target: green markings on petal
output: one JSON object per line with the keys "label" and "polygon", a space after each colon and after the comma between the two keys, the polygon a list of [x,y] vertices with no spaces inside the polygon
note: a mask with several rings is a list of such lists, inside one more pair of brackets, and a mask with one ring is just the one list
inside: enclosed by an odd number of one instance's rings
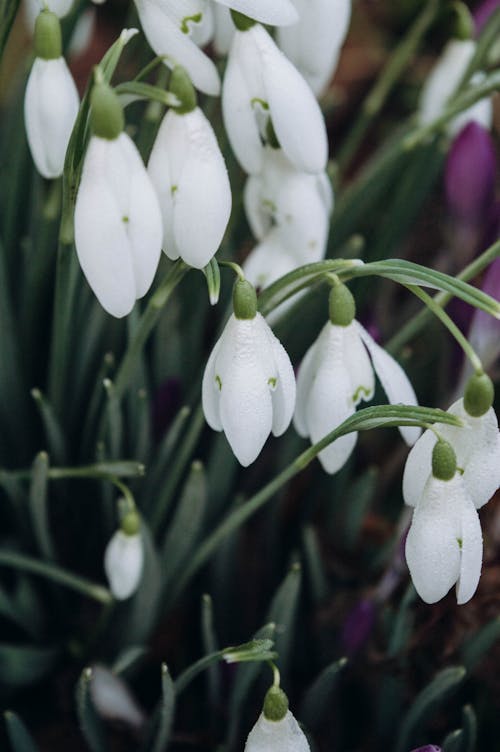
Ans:
{"label": "green markings on petal", "polygon": [[196,24],[201,23],[203,16],[201,12],[191,16],[187,16],[182,19],[180,27],[182,33],[186,34],[190,34],[190,28],[189,23]]}
{"label": "green markings on petal", "polygon": [[460,550],[462,550],[463,542],[462,538],[458,538],[456,539]]}
{"label": "green markings on petal", "polygon": [[223,390],[222,389],[222,381],[221,377],[217,374],[215,377],[215,381],[217,384],[219,391]]}
{"label": "green markings on petal", "polygon": [[371,390],[363,385],[360,385],[353,394],[352,399],[354,404],[357,404],[363,397],[369,399],[371,395]]}
{"label": "green markings on petal", "polygon": [[129,220],[129,217],[125,215],[122,217],[122,221],[124,224],[128,224]]}
{"label": "green markings on petal", "polygon": [[259,106],[265,111],[269,111],[269,105],[267,101],[262,99],[258,97],[255,97],[251,99],[251,103],[252,107]]}
{"label": "green markings on petal", "polygon": [[172,185],[170,188],[171,195],[173,196],[177,193],[178,189],[178,185]]}
{"label": "green markings on petal", "polygon": [[270,385],[273,390],[276,388],[278,379],[276,378],[278,377],[270,377],[268,380],[268,385]]}

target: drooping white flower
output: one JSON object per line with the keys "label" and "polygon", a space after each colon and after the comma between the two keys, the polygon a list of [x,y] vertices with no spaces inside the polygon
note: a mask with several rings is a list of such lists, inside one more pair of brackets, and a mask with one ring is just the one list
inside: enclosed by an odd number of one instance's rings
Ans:
{"label": "drooping white flower", "polygon": [[[175,259],[180,257],[191,266],[202,269],[208,263],[218,249],[230,217],[232,197],[226,166],[210,123],[198,106],[188,111],[176,112],[171,108],[164,118],[155,141],[148,164],[148,172],[157,194],[162,212],[164,236],[163,246],[168,258]],[[173,79],[178,69],[174,69]]]}
{"label": "drooping white flower", "polygon": [[142,575],[144,559],[144,552],[142,539],[140,531],[134,534],[128,534],[120,529],[116,531],[110,540],[106,548],[104,558],[104,568],[114,597],[118,600],[128,599],[137,589]]}
{"label": "drooping white flower", "polygon": [[123,723],[137,730],[141,728],[145,721],[145,715],[124,680],[107,668],[101,665],[93,665],[90,686],[90,693],[93,705],[101,717],[107,720]]}
{"label": "drooping white flower", "polygon": [[[137,149],[128,135],[123,132],[123,114],[115,94],[103,84],[97,84],[93,89],[91,114],[94,132],[87,147],[75,209],[75,244],[80,264],[90,286],[104,309],[114,316],[123,317],[131,311],[136,300],[145,294],[153,281],[161,252],[162,236],[162,219],[155,192]],[[104,106],[100,94],[106,101]]]}
{"label": "drooping white flower", "polygon": [[317,96],[321,95],[333,76],[344,40],[348,30],[351,14],[351,0],[293,0],[299,15],[299,22],[293,25],[278,29],[277,38],[279,46],[302,74]]}
{"label": "drooping white flower", "polygon": [[[481,417],[474,417],[468,413],[464,406],[464,401],[461,397],[447,411],[460,418],[463,424],[459,427],[443,424],[436,424],[435,428],[441,437],[451,444],[456,454],[458,468],[461,473],[466,491],[477,509],[483,506],[500,486],[500,434],[496,414],[491,406]],[[403,476],[403,495],[406,504],[416,507],[430,474],[432,452],[437,440],[435,435],[431,430],[427,430],[416,443],[408,455]]]}
{"label": "drooping white flower", "polygon": [[28,141],[33,159],[40,174],[46,178],[56,178],[62,174],[67,147],[79,107],[79,97],[74,81],[64,59],[61,55],[61,45],[60,26],[57,18],[51,11],[42,11],[38,16],[35,29],[35,49],[36,57],[28,79],[24,103],[24,116]]}
{"label": "drooping white flower", "polygon": [[291,0],[257,0],[215,0],[216,3],[236,11],[264,24],[275,26],[282,26],[296,23],[298,19],[298,14]]}
{"label": "drooping white flower", "polygon": [[246,752],[269,752],[270,749],[274,752],[310,752],[310,747],[304,734],[292,713],[289,709],[283,719],[276,721],[268,720],[262,712],[256,723],[250,732],[244,750]]}
{"label": "drooping white flower", "polygon": [[445,596],[452,586],[456,584],[457,603],[462,605],[472,597],[478,585],[482,562],[482,537],[479,519],[473,502],[459,473],[455,474],[450,480],[441,480],[429,474],[417,503],[405,545],[406,557],[413,583],[420,597],[427,603],[435,603]]}
{"label": "drooping white flower", "polygon": [[[167,56],[164,61],[169,68],[179,65],[186,69],[195,87],[209,95],[216,96],[220,93],[220,79],[215,65],[211,59],[201,51],[196,42],[205,40],[204,20],[209,12],[208,0],[135,0],[142,27],[150,45],[157,55]],[[195,38],[191,38],[194,32]]]}
{"label": "drooping white flower", "polygon": [[[430,123],[441,115],[450,99],[455,93],[475,52],[476,44],[473,40],[462,40],[454,39],[448,43],[426,81],[420,98],[419,115],[420,122],[425,125]],[[491,128],[493,115],[491,99],[487,97],[479,101],[453,119],[448,127],[450,134],[456,134],[471,121],[475,121],[487,129]],[[476,84],[481,81],[482,73],[473,75],[470,84]]]}
{"label": "drooping white flower", "polygon": [[327,163],[328,145],[325,125],[320,109],[310,88],[301,75],[276,45],[265,29],[257,23],[244,31],[236,30],[233,40],[223,84],[222,96],[223,118],[232,148],[244,169],[251,174],[259,173],[262,169],[265,154],[261,136],[265,131],[270,117],[279,143],[285,154],[297,169],[312,173],[323,172]]}
{"label": "drooping white flower", "polygon": [[329,227],[329,219],[333,206],[333,192],[326,173],[310,174],[297,170],[286,157],[282,150],[266,147],[262,171],[248,178],[244,189],[244,203],[246,215],[253,233],[257,239],[262,241],[272,229],[278,229],[282,246],[295,258],[296,266],[324,259]]}
{"label": "drooping white flower", "polygon": [[225,6],[215,3],[213,7],[214,23],[214,32],[213,43],[216,53],[220,56],[226,56],[229,52],[235,31],[235,27],[231,19],[230,10]]}
{"label": "drooping white flower", "polygon": [[256,310],[255,292],[248,282],[240,281],[235,284],[234,310],[206,365],[202,388],[203,408],[207,422],[215,431],[223,430],[236,457],[243,466],[248,466],[257,458],[270,432],[277,436],[284,433],[291,421],[295,404],[295,378],[288,355],[263,318]]}
{"label": "drooping white flower", "polygon": [[[316,341],[307,352],[299,369],[297,381],[297,402],[294,417],[294,425],[301,436],[310,438],[313,444],[318,442],[355,412],[356,406],[362,401],[368,401],[373,397],[376,373],[391,404],[417,405],[417,399],[412,386],[400,365],[378,345],[360,323],[354,319],[354,302],[350,303],[350,294],[344,286],[340,285],[332,290],[330,300],[331,319],[324,327]],[[319,453],[319,460],[328,473],[335,473],[344,465],[353,450],[357,440],[357,433],[352,432],[336,440]],[[402,426],[399,430],[406,443],[410,445],[416,441],[420,433],[420,428]]]}

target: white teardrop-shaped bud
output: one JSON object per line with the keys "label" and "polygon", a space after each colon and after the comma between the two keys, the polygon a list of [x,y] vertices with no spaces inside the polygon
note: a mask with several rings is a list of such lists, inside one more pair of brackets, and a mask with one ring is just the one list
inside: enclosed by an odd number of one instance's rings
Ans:
{"label": "white teardrop-shaped bud", "polygon": [[268,720],[262,712],[256,723],[250,732],[245,745],[245,752],[268,752],[271,750],[274,752],[310,752],[310,747],[304,734],[292,713],[288,710],[284,718],[278,721]]}
{"label": "white teardrop-shaped bud", "polygon": [[104,558],[104,566],[112,594],[118,600],[124,600],[130,597],[138,588],[142,575],[144,560],[144,552],[141,532],[130,535],[120,530],[115,531],[106,548]]}

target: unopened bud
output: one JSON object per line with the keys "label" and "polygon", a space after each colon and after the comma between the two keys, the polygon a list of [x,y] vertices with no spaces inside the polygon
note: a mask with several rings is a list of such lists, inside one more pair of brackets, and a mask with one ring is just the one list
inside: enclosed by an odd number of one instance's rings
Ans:
{"label": "unopened bud", "polygon": [[54,13],[48,10],[42,10],[36,18],[34,36],[34,47],[36,57],[47,60],[60,58],[62,54],[62,49],[61,28],[59,19]]}
{"label": "unopened bud", "polygon": [[442,440],[438,440],[433,449],[432,456],[432,472],[434,477],[443,481],[450,481],[455,475],[457,466],[456,455],[451,445],[446,441]]}
{"label": "unopened bud", "polygon": [[197,98],[196,93],[190,78],[185,69],[180,66],[175,66],[172,72],[169,90],[175,95],[181,104],[172,108],[179,114],[186,114],[194,110],[197,105]]}
{"label": "unopened bud", "polygon": [[349,326],[352,322],[356,314],[356,307],[354,299],[350,291],[344,284],[340,283],[335,285],[331,290],[329,298],[329,314],[331,323],[338,326]]}
{"label": "unopened bud", "polygon": [[287,696],[281,688],[273,685],[267,692],[264,699],[263,710],[263,714],[267,720],[277,722],[282,720],[286,715],[288,710],[289,704]]}
{"label": "unopened bud", "polygon": [[486,373],[472,375],[466,386],[464,396],[464,406],[467,413],[474,417],[479,417],[485,414],[489,410],[493,403],[494,397],[494,387],[490,378]]}
{"label": "unopened bud", "polygon": [[246,280],[238,279],[235,283],[233,290],[233,304],[234,314],[237,319],[247,320],[255,318],[257,310],[257,298],[255,288]]}
{"label": "unopened bud", "polygon": [[97,136],[109,140],[116,140],[124,128],[124,119],[123,108],[117,95],[109,85],[103,81],[94,84],[91,95],[91,124],[93,133]]}

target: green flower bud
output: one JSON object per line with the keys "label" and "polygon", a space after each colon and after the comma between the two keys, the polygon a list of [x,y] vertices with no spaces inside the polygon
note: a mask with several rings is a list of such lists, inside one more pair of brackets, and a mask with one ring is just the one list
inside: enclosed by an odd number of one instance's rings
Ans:
{"label": "green flower bud", "polygon": [[234,24],[239,31],[246,31],[253,27],[256,23],[256,21],[237,11],[231,9],[230,13]]}
{"label": "green flower bud", "polygon": [[121,528],[122,532],[129,536],[137,535],[140,529],[140,517],[136,511],[127,512],[121,521]]}
{"label": "green flower bud", "polygon": [[451,23],[453,36],[457,39],[462,40],[466,40],[471,39],[474,35],[474,22],[470,11],[464,2],[458,2],[453,3],[451,10],[453,14],[453,18]]}
{"label": "green flower bud", "polygon": [[267,720],[277,722],[282,720],[285,716],[288,710],[289,704],[287,696],[281,688],[276,686],[271,686],[265,695],[263,707],[263,714]]}
{"label": "green flower bud", "polygon": [[494,396],[494,387],[490,378],[486,373],[472,375],[466,386],[464,396],[464,406],[467,413],[474,417],[479,417],[485,414],[493,404]]}
{"label": "green flower bud", "polygon": [[257,298],[255,288],[246,280],[238,279],[235,283],[233,290],[233,305],[234,313],[237,319],[247,320],[252,319],[255,317],[257,310]]}
{"label": "green flower bud", "polygon": [[179,114],[186,114],[194,110],[197,105],[197,96],[189,76],[184,68],[180,66],[175,66],[172,72],[170,83],[170,92],[174,94],[181,103],[179,106],[172,108]]}
{"label": "green flower bud", "polygon": [[61,28],[59,19],[54,13],[48,10],[42,10],[36,18],[34,36],[34,48],[36,57],[48,60],[60,58],[62,54],[62,49]]}
{"label": "green flower bud", "polygon": [[94,84],[91,94],[91,116],[90,116],[92,131],[97,136],[109,140],[114,140],[120,135],[124,128],[124,117],[123,108],[117,95],[109,85],[103,81]]}
{"label": "green flower bud", "polygon": [[338,326],[347,326],[351,324],[356,314],[356,307],[354,299],[348,288],[342,282],[332,287],[329,298],[329,314],[331,323]]}
{"label": "green flower bud", "polygon": [[432,456],[432,472],[434,477],[443,481],[449,481],[455,476],[457,465],[455,452],[450,444],[446,441],[442,440],[438,440],[433,449]]}

